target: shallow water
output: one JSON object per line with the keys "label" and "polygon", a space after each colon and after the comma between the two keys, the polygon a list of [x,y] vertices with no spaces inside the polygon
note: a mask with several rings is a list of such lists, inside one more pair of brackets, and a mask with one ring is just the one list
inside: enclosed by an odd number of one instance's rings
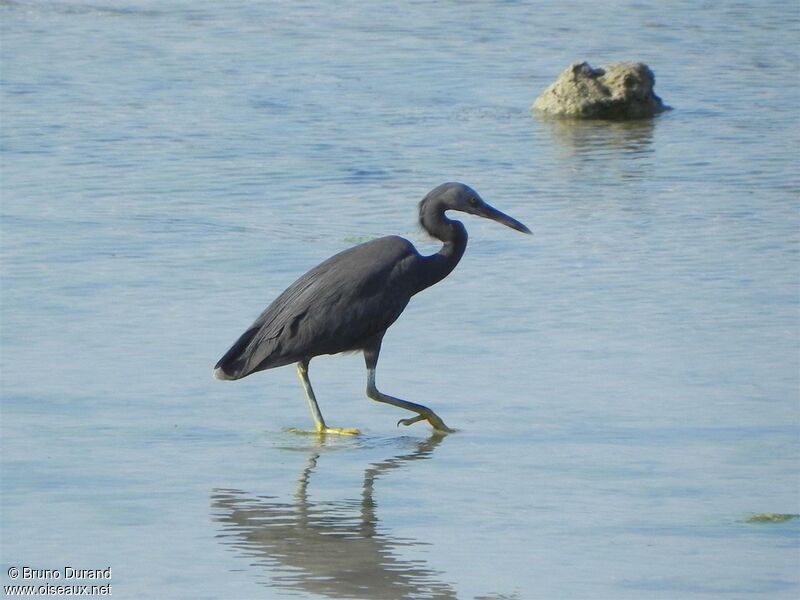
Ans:
{"label": "shallow water", "polygon": [[[113,596],[125,598],[454,598],[484,600],[544,598],[795,598],[800,592],[800,522],[748,523],[754,513],[800,514],[800,262],[797,63],[800,16],[794,2],[740,3],[497,3],[378,4],[169,2],[2,2],[2,276],[0,324],[3,583],[64,584],[64,580],[10,580],[8,568],[110,568]],[[431,405],[459,433],[438,439],[423,425],[397,430],[398,411],[363,398],[366,376],[360,355],[315,359],[310,373],[330,424],[362,429],[362,437],[319,441],[284,431],[310,425],[301,390],[290,366],[225,385],[210,378],[211,366],[270,300],[303,271],[340,249],[372,237],[396,232],[433,252],[414,222],[416,201],[445,180],[462,180],[535,231],[533,238],[469,217],[470,247],[453,275],[416,298],[385,339],[377,376],[382,390]],[[630,59],[647,62],[657,74],[656,91],[675,109],[646,124],[575,124],[532,118],[527,107],[558,72],[577,59],[597,64]]]}

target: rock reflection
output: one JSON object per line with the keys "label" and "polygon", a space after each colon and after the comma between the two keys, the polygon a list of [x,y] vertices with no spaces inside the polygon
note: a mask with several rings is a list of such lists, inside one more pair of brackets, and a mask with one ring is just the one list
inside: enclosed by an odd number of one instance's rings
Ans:
{"label": "rock reflection", "polygon": [[309,498],[309,486],[320,456],[320,451],[314,451],[300,476],[294,502],[282,502],[275,498],[252,495],[240,490],[218,489],[212,492],[212,509],[223,528],[222,540],[255,560],[254,564],[270,568],[271,576],[267,585],[334,598],[381,600],[413,598],[456,599],[456,594],[452,587],[438,579],[439,574],[421,561],[403,559],[398,547],[416,545],[416,541],[396,538],[380,527],[373,495],[376,480],[385,473],[413,461],[427,459],[444,438],[435,436],[421,442],[412,451],[371,465],[365,470],[360,498],[326,502],[315,502]]}
{"label": "rock reflection", "polygon": [[650,152],[657,119],[651,119],[627,121],[585,120],[545,117],[541,116],[539,120],[561,148],[578,155],[600,151],[639,154]]}

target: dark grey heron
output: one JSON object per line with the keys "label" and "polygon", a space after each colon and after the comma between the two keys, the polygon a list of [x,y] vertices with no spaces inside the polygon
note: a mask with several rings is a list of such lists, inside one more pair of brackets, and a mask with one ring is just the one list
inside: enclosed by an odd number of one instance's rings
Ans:
{"label": "dark grey heron", "polygon": [[419,221],[424,230],[444,244],[441,250],[430,256],[421,256],[409,240],[396,236],[387,236],[364,243],[338,253],[303,275],[271,303],[216,364],[214,374],[217,379],[235,380],[259,371],[295,363],[318,433],[358,434],[358,430],[328,427],[323,419],[308,376],[309,362],[314,356],[352,351],[363,351],[368,372],[366,395],[371,399],[412,411],[416,416],[400,420],[398,424],[409,425],[426,419],[439,432],[452,431],[435,412],[425,406],[387,395],[376,389],[375,372],[383,336],[405,308],[412,296],[443,279],[454,269],[464,253],[468,237],[463,223],[446,217],[446,211],[455,210],[494,220],[520,232],[531,233],[525,225],[485,203],[473,189],[461,183],[445,183],[430,191],[419,204]]}

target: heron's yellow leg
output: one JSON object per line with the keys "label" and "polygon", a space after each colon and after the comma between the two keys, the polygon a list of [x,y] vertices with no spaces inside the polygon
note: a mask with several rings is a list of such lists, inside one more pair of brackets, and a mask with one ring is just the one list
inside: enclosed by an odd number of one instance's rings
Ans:
{"label": "heron's yellow leg", "polygon": [[352,428],[340,428],[328,427],[323,418],[308,377],[308,362],[297,362],[297,372],[306,394],[311,414],[315,424],[315,431],[303,431],[292,428],[288,431],[295,433],[317,435],[360,435],[360,430]]}
{"label": "heron's yellow leg", "polygon": [[453,433],[455,430],[448,427],[438,415],[428,407],[391,396],[383,393],[378,390],[375,384],[375,368],[368,363],[368,374],[367,395],[370,399],[402,408],[417,413],[417,416],[399,420],[397,425],[411,425],[420,421],[427,420],[437,433]]}

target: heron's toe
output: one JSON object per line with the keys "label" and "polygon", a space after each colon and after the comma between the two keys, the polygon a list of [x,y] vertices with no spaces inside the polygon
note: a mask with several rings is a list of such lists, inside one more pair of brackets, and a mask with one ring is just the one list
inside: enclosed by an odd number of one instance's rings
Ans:
{"label": "heron's toe", "polygon": [[416,416],[411,418],[403,419],[399,420],[397,424],[398,428],[401,424],[405,426],[409,426],[413,424],[426,419],[427,418],[421,415]]}
{"label": "heron's toe", "polygon": [[341,428],[327,427],[327,426],[320,429],[309,431],[292,428],[287,429],[288,432],[301,435],[316,435],[321,436],[330,435],[334,435],[357,436],[361,434],[360,430],[355,428]]}
{"label": "heron's toe", "polygon": [[325,427],[320,433],[324,434],[341,435],[353,436],[357,436],[361,434],[360,430],[356,428],[337,428]]}
{"label": "heron's toe", "polygon": [[408,426],[426,419],[437,433],[454,433],[456,430],[449,428],[436,414],[431,412],[430,414],[420,414],[414,417],[399,420],[397,426],[403,425]]}

